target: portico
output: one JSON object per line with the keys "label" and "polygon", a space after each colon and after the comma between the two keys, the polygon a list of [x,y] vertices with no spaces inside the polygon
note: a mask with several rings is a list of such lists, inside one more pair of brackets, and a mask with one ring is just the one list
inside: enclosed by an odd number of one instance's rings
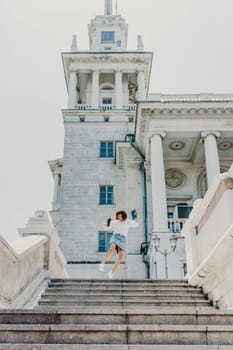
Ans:
{"label": "portico", "polygon": [[[166,244],[169,244],[168,238],[174,232],[178,238],[178,252],[170,256],[170,266],[179,266],[176,260],[183,260],[177,256],[183,249],[183,238],[178,235],[191,210],[194,201],[199,197],[200,189],[199,177],[204,173],[207,179],[205,189],[221,171],[225,171],[231,165],[233,156],[233,144],[229,141],[233,139],[233,133],[227,126],[232,119],[233,111],[233,101],[223,103],[219,95],[219,102],[224,108],[219,109],[216,101],[206,103],[199,101],[195,103],[182,101],[178,103],[157,101],[143,103],[139,103],[136,130],[136,143],[140,150],[144,154],[147,165],[147,186],[152,189],[148,193],[147,203],[149,214],[153,219],[148,226],[148,233],[149,237],[159,236],[162,240],[163,247],[167,249]],[[156,254],[151,244],[149,252],[152,267],[156,263],[157,271],[164,271],[157,264],[163,264],[163,259]],[[165,278],[152,269],[151,274],[156,273],[157,278]]]}

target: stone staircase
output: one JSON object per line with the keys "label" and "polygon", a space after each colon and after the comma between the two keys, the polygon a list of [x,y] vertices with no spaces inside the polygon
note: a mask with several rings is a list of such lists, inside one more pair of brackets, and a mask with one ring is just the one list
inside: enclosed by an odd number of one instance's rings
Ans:
{"label": "stone staircase", "polygon": [[33,310],[0,310],[0,350],[10,349],[15,350],[102,350],[202,350],[233,350],[233,311],[224,312],[215,309],[202,293],[201,289],[190,287],[186,281],[159,280],[155,281],[147,280],[66,280],[52,279],[48,284],[38,303]]}

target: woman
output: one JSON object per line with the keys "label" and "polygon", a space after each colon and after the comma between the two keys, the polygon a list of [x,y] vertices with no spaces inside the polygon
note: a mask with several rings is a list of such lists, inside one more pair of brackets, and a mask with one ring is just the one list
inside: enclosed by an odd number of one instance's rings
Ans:
{"label": "woman", "polygon": [[113,230],[113,235],[110,241],[110,248],[104,257],[99,267],[99,271],[104,271],[104,266],[105,262],[109,259],[116,249],[118,255],[114,265],[112,269],[108,274],[108,278],[113,278],[113,275],[123,259],[124,259],[126,247],[126,241],[128,233],[129,228],[134,227],[139,227],[138,219],[132,220],[127,219],[127,215],[125,211],[118,211],[116,214],[116,220],[112,221],[109,227],[106,223],[103,226],[105,230]]}

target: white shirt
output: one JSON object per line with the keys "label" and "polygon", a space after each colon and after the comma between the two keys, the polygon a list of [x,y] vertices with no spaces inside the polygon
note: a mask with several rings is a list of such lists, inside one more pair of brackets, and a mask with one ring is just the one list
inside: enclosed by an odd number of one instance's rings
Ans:
{"label": "white shirt", "polygon": [[139,227],[139,222],[138,222],[135,220],[132,221],[132,220],[127,219],[123,221],[117,220],[112,220],[110,226],[107,226],[105,222],[103,226],[106,230],[113,230],[113,233],[117,233],[121,234],[125,236],[127,236],[129,228],[138,227]]}

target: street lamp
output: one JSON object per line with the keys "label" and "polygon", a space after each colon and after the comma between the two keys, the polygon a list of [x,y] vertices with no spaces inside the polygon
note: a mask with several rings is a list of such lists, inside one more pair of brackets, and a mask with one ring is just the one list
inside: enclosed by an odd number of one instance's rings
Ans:
{"label": "street lamp", "polygon": [[152,238],[154,245],[155,251],[163,255],[165,260],[165,276],[167,280],[168,278],[168,271],[167,256],[175,251],[177,244],[177,237],[174,235],[171,236],[169,240],[170,240],[170,244],[171,250],[164,249],[163,251],[159,249],[160,245],[160,239],[157,235]]}

